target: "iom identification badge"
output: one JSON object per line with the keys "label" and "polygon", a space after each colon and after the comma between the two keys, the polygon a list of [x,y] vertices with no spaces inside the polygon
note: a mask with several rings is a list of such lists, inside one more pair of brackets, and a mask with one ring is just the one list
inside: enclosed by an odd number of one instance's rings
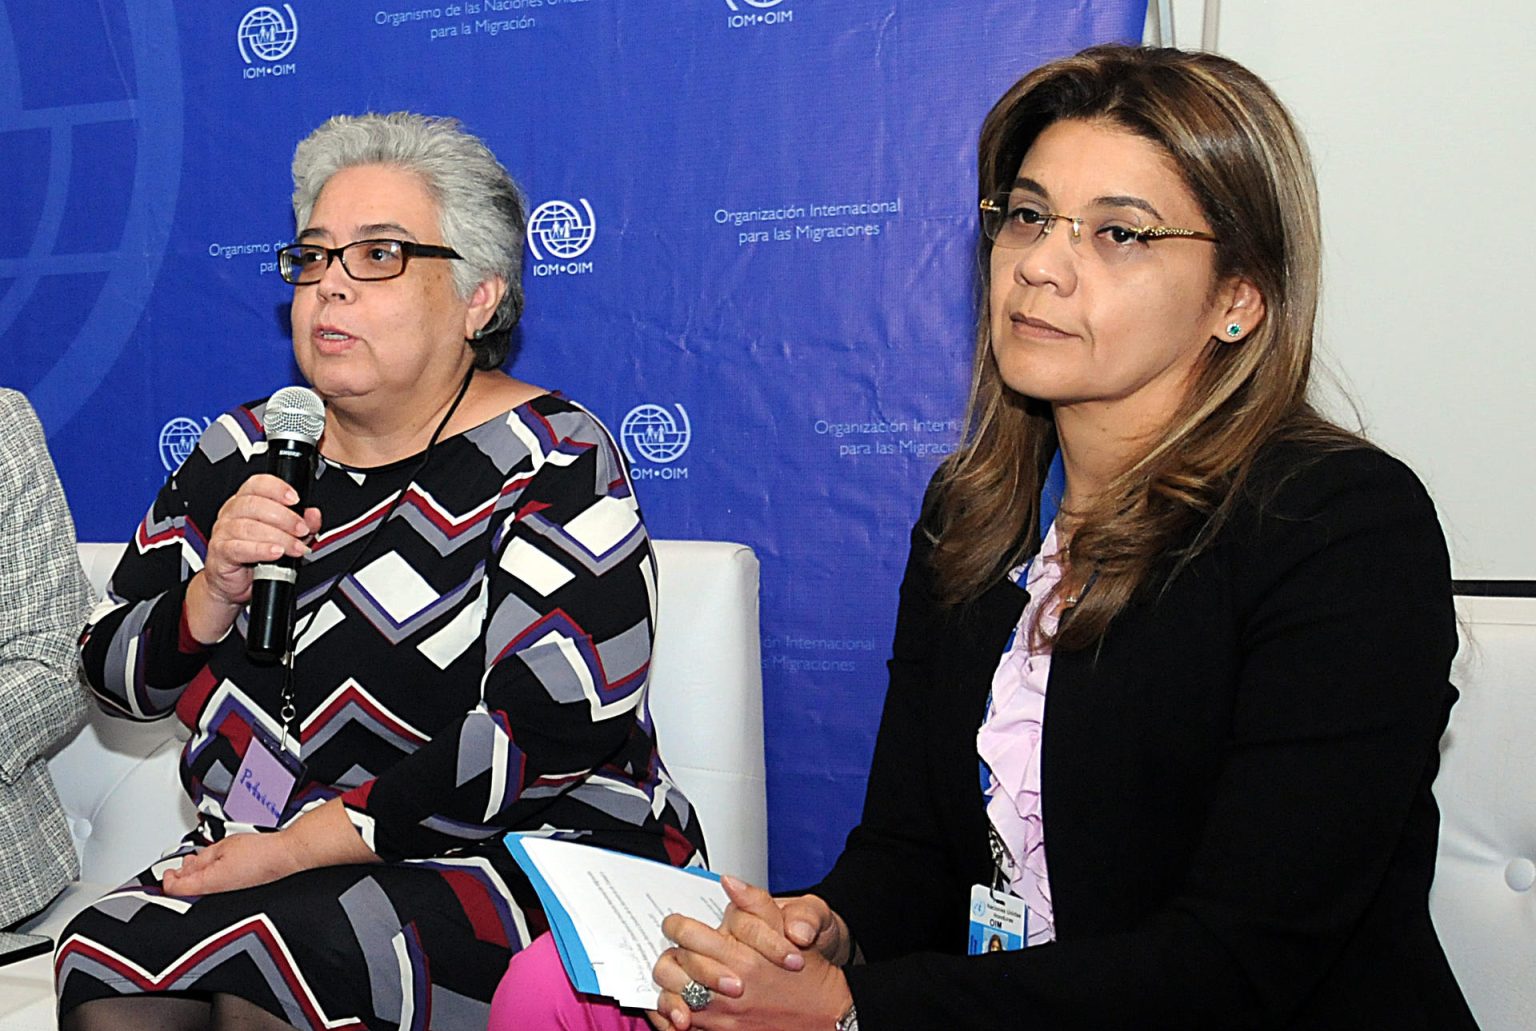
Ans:
{"label": "iom identification badge", "polygon": [[252,735],[242,762],[223,805],[226,815],[232,820],[258,827],[277,827],[292,795],[294,787],[304,776],[305,764],[281,747],[277,741],[259,727],[253,727]]}
{"label": "iom identification badge", "polygon": [[972,886],[970,897],[968,955],[978,955],[989,952],[1021,950],[1027,940],[1027,926],[1028,910],[1023,901],[1009,892],[992,888],[986,885],[978,884]]}

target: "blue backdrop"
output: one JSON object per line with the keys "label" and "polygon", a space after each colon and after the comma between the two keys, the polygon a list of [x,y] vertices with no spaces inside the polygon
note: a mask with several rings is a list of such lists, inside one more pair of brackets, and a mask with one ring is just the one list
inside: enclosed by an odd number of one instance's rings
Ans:
{"label": "blue backdrop", "polygon": [[161,481],[216,413],[296,380],[285,326],[289,289],[276,275],[273,250],[293,236],[288,165],[295,142],[333,112],[405,108],[457,116],[489,143],[529,193],[528,306],[510,371],[586,403],[622,437],[654,535],[743,540],[761,556],[772,882],[781,887],[819,877],[857,816],[878,713],[907,533],[926,479],[956,441],[972,338],[975,132],[992,99],[1031,66],[1095,41],[1139,39],[1144,0],[453,0],[251,4],[248,0],[0,0],[0,139],[9,172],[0,225],[0,382],[27,392],[40,412],[83,539],[125,539]]}

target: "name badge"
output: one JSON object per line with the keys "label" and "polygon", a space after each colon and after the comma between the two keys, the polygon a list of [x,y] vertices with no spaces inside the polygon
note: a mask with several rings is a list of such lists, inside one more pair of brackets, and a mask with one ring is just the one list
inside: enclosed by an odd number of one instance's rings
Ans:
{"label": "name badge", "polygon": [[245,755],[224,803],[224,811],[231,820],[259,827],[276,827],[305,768],[302,762],[281,748],[276,742],[256,728],[253,733]]}
{"label": "name badge", "polygon": [[1023,901],[1007,891],[996,890],[986,885],[976,884],[971,888],[970,901],[968,953],[972,956],[990,952],[1021,950],[1027,941],[1028,910]]}

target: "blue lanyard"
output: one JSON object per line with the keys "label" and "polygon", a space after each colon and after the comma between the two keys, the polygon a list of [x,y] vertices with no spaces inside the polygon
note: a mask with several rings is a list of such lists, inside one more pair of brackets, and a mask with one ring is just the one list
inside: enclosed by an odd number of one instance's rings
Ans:
{"label": "blue lanyard", "polygon": [[1040,503],[1039,533],[1042,539],[1057,516],[1065,490],[1064,461],[1061,453],[1058,449],[1048,470],[1046,481],[1042,489]]}
{"label": "blue lanyard", "polygon": [[[1065,489],[1064,463],[1059,449],[1054,457],[1041,492],[1039,522],[1039,534],[1042,541],[1057,515]],[[990,796],[990,771],[985,762],[978,759],[981,788],[984,796]],[[1022,590],[1028,582],[1028,576],[1032,560],[1023,566],[1014,582]],[[1011,630],[1004,649],[1004,655],[1012,648],[1018,628],[1016,623]],[[985,711],[990,712],[992,702],[990,692]]]}

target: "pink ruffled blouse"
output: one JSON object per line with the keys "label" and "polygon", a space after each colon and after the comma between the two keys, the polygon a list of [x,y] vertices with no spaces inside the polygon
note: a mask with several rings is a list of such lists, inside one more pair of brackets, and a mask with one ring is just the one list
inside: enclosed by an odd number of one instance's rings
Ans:
{"label": "pink ruffled blouse", "polygon": [[1009,854],[1003,859],[1003,872],[1009,887],[1029,908],[1027,939],[1031,946],[1054,940],[1053,912],[1045,853],[1040,790],[1040,746],[1051,657],[1049,647],[1037,645],[1031,632],[1037,621],[1047,635],[1056,630],[1057,614],[1045,610],[1044,599],[1062,577],[1056,528],[1052,523],[1023,584],[1030,597],[1009,646],[994,675],[989,709],[977,737],[977,752],[989,771],[987,815]]}

